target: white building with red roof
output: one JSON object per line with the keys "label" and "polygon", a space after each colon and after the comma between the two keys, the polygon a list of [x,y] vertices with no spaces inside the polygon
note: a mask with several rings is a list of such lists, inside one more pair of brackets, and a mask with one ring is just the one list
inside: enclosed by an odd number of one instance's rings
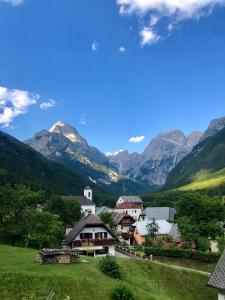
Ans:
{"label": "white building with red roof", "polygon": [[143,206],[142,205],[142,204],[135,203],[131,202],[123,202],[119,204],[118,203],[114,210],[114,213],[124,213],[128,214],[136,220],[138,219],[140,214],[141,214]]}

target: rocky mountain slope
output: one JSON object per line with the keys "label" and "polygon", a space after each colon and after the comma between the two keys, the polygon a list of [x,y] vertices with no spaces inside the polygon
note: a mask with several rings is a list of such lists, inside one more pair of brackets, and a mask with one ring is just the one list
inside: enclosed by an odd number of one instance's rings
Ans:
{"label": "rocky mountain slope", "polygon": [[118,170],[124,175],[132,178],[138,181],[151,185],[156,185],[160,186],[164,184],[168,175],[172,169],[176,166],[178,162],[188,154],[199,141],[203,133],[198,132],[194,132],[186,137],[182,131],[178,130],[173,130],[173,131],[162,133],[157,136],[151,141],[142,154],[134,153],[130,154],[126,151],[120,152],[116,155],[109,156],[110,163],[115,163]]}
{"label": "rocky mountain slope", "polygon": [[[181,160],[179,164],[172,170],[167,179],[165,188],[172,188],[182,186],[196,181],[203,174],[214,172],[225,168],[225,123],[223,127],[221,124],[222,123],[217,120],[211,122],[209,127],[204,135],[205,137],[199,144],[195,146],[191,153]],[[214,127],[216,123],[218,126]]]}
{"label": "rocky mountain slope", "polygon": [[106,155],[94,147],[90,146],[86,140],[71,126],[64,122],[60,121],[54,124],[50,130],[44,130],[35,134],[33,138],[25,141],[25,143],[39,152],[49,159],[62,163],[84,179],[87,179],[113,194],[114,190],[116,194],[136,194],[150,192],[152,187],[135,181],[135,180],[128,178],[123,178],[118,171],[114,163],[110,162]]}
{"label": "rocky mountain slope", "polygon": [[220,117],[222,118],[215,119],[211,121],[208,128],[204,133],[201,139],[201,141],[216,134],[218,132],[225,127],[225,117]]}

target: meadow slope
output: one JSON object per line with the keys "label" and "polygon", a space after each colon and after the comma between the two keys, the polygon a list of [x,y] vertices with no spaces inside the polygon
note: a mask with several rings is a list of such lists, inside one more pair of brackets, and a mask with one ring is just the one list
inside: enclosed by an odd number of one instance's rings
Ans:
{"label": "meadow slope", "polygon": [[20,248],[15,248],[8,246],[0,245],[0,299],[3,300],[44,300],[51,291],[55,294],[52,300],[62,300],[69,296],[71,300],[99,299],[104,300],[111,299],[112,289],[120,282],[127,284],[133,291],[137,300],[145,299],[154,300],[217,300],[216,292],[206,286],[208,276],[192,271],[177,270],[168,266],[162,265],[155,262],[151,262],[120,258],[118,260],[123,272],[123,280],[118,281],[106,276],[99,270],[98,263],[98,259],[90,258],[86,259],[90,262],[71,265],[41,265],[34,262],[38,252],[35,250]]}

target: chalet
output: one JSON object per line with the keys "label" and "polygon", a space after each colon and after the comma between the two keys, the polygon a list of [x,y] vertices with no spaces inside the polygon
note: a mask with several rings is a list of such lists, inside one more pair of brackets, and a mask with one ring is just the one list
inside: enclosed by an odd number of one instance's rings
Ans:
{"label": "chalet", "polygon": [[143,210],[143,202],[139,196],[120,196],[119,199],[118,199],[116,204],[117,206],[123,203],[127,202],[137,205],[141,206]]}
{"label": "chalet", "polygon": [[141,214],[142,210],[142,204],[138,204],[130,202],[125,202],[118,204],[114,209],[114,213],[126,213],[130,215],[130,216],[136,220],[138,219],[140,214]]}
{"label": "chalet", "polygon": [[67,196],[62,196],[62,199],[67,200],[75,201],[79,203],[81,207],[81,213],[83,213],[87,215],[89,213],[95,214],[95,205],[92,201],[92,190],[88,185],[84,190],[84,195],[82,196],[71,195]]}
{"label": "chalet", "polygon": [[136,222],[135,221],[134,218],[127,213],[123,212],[124,213],[113,213],[113,219],[115,224],[116,230],[117,232],[124,233],[128,233],[131,225]]}
{"label": "chalet", "polygon": [[224,251],[215,268],[215,269],[211,275],[209,280],[208,282],[208,286],[213,288],[217,289],[218,293],[218,300],[225,300],[225,249]]}
{"label": "chalet", "polygon": [[67,247],[77,251],[82,254],[95,256],[110,255],[115,255],[115,244],[116,242],[109,228],[97,217],[93,214],[89,213],[89,214],[83,217],[66,236],[66,243]]}

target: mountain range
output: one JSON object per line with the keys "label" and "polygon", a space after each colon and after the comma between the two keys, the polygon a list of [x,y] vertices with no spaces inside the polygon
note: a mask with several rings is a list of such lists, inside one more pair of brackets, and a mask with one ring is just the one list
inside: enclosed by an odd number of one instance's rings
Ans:
{"label": "mountain range", "polygon": [[28,140],[23,143],[0,131],[0,182],[24,183],[36,188],[50,189],[59,194],[81,193],[84,185],[90,184],[95,190],[100,203],[109,196],[104,192],[116,195],[127,194],[147,194],[162,186],[169,189],[191,183],[194,177],[203,172],[214,172],[225,168],[225,117],[212,121],[205,133],[194,132],[186,137],[181,130],[175,130],[157,135],[149,144],[142,154],[134,153],[129,154],[127,150],[121,151],[114,155],[107,156],[96,148],[89,145],[87,141],[71,126],[63,122],[58,122],[49,129],[36,133],[33,138]]}
{"label": "mountain range", "polygon": [[129,154],[128,151],[121,151],[114,155],[107,156],[96,148],[89,145],[85,138],[80,135],[77,130],[70,125],[62,121],[58,121],[48,130],[43,130],[35,134],[33,138],[25,141],[25,143],[49,159],[62,163],[83,178],[87,179],[108,191],[120,194],[139,193],[147,193],[164,184],[169,173],[177,164],[183,158],[188,154],[199,141],[202,136],[201,132],[192,132],[187,138],[181,130],[175,130],[160,134],[151,141],[142,154],[134,153]]}

